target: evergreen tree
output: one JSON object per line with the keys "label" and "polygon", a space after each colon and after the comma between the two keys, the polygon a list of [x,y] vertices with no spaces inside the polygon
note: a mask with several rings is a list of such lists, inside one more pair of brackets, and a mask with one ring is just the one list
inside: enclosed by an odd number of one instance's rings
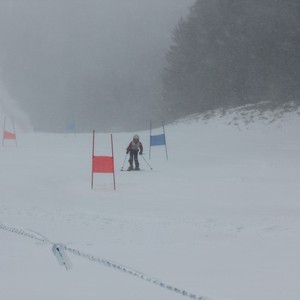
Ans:
{"label": "evergreen tree", "polygon": [[279,104],[288,101],[300,101],[299,74],[300,41],[299,37],[300,5],[298,0],[213,0],[207,1],[197,0],[186,19],[180,21],[173,33],[173,44],[166,55],[167,65],[163,73],[163,98],[165,107],[171,117],[179,117],[191,113],[222,107],[229,107],[264,101],[271,101]]}

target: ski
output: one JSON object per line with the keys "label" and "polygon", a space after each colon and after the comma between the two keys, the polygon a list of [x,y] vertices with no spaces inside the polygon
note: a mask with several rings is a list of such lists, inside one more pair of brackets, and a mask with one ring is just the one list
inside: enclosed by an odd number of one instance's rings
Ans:
{"label": "ski", "polygon": [[120,169],[120,171],[133,172],[131,171],[135,172],[144,171],[143,169],[135,170],[136,169],[130,170],[124,169]]}

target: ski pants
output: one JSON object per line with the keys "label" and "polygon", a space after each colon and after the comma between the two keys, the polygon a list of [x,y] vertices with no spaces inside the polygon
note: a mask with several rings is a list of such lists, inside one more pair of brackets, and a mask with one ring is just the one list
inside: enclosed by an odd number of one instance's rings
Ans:
{"label": "ski pants", "polygon": [[136,169],[137,168],[139,167],[138,154],[139,151],[137,150],[130,150],[129,153],[130,158],[129,159],[129,163],[132,168],[133,166],[133,159],[135,163],[135,165]]}

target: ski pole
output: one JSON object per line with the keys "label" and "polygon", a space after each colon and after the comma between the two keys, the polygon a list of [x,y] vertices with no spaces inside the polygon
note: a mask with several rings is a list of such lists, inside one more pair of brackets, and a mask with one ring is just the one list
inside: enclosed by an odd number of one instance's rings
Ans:
{"label": "ski pole", "polygon": [[128,155],[128,153],[126,153],[123,164],[121,170],[122,172],[124,170],[124,166]]}
{"label": "ski pole", "polygon": [[144,157],[142,154],[141,156],[146,163],[149,167],[152,171],[152,167],[150,165]]}

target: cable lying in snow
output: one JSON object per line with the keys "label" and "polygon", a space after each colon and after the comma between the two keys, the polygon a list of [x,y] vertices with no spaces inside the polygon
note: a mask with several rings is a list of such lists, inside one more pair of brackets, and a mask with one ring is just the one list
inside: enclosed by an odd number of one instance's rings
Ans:
{"label": "cable lying in snow", "polygon": [[189,298],[199,300],[209,300],[209,298],[201,296],[198,296],[181,289],[172,286],[164,283],[163,282],[148,275],[146,275],[140,272],[119,264],[111,262],[107,260],[98,258],[94,256],[81,252],[75,249],[74,249],[64,246],[64,249],[69,252],[79,256],[90,260],[91,261],[96,262],[111,268],[116,269],[123,272],[136,277],[152,283],[161,287],[180,294]]}
{"label": "cable lying in snow", "polygon": [[94,256],[80,251],[75,249],[70,248],[63,244],[59,243],[54,243],[42,235],[36,232],[32,231],[29,232],[25,230],[16,228],[9,226],[0,223],[0,229],[7,231],[30,238],[46,244],[51,244],[53,253],[57,259],[59,264],[64,266],[68,271],[72,267],[71,263],[65,252],[69,252],[73,254],[87,259],[93,262],[99,263],[106,266],[136,277],[174,292],[186,297],[197,300],[209,300],[209,298],[202,296],[198,296],[187,291],[179,288],[174,287],[163,282],[148,275],[146,275],[129,267],[121,265],[122,264],[112,262],[105,259],[98,258]]}

